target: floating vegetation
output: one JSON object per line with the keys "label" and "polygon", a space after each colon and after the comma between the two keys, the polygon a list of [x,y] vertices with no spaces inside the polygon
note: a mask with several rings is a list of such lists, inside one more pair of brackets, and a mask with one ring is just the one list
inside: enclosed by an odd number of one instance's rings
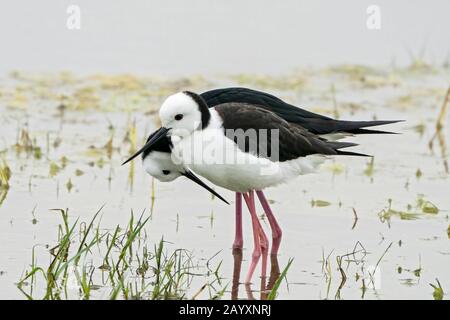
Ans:
{"label": "floating vegetation", "polygon": [[49,166],[49,176],[52,178],[56,176],[61,170],[61,167],[56,164],[56,163],[52,161]]}
{"label": "floating vegetation", "polygon": [[326,207],[331,205],[331,203],[327,201],[323,200],[314,200],[314,198],[311,202],[311,206],[314,207]]}
{"label": "floating vegetation", "polygon": [[439,213],[439,209],[436,205],[431,202],[427,200],[425,200],[423,195],[419,195],[417,201],[417,203],[416,208],[420,208],[423,213],[428,214],[437,214]]}
{"label": "floating vegetation", "polygon": [[432,214],[437,214],[439,212],[439,208],[435,205],[432,203],[428,201],[426,201],[421,205],[422,211],[423,213]]}
{"label": "floating vegetation", "polygon": [[71,179],[69,179],[66,184],[66,187],[69,193],[71,192],[74,186]]}
{"label": "floating vegetation", "polygon": [[401,219],[402,220],[414,220],[419,218],[421,214],[395,210],[390,208],[386,210],[382,210],[378,215],[381,221],[384,222],[386,221],[389,223],[392,217],[397,217]]}
{"label": "floating vegetation", "polygon": [[417,268],[413,269],[409,269],[398,266],[397,271],[398,274],[406,273],[407,272],[413,275],[417,279],[412,278],[408,278],[404,279],[401,280],[403,285],[411,286],[416,285],[418,284],[421,276],[422,271],[421,258],[419,255],[419,265]]}
{"label": "floating vegetation", "polygon": [[439,213],[439,209],[436,205],[429,201],[424,199],[424,195],[418,195],[415,205],[407,204],[407,210],[396,210],[392,208],[392,202],[390,199],[389,203],[388,208],[384,209],[380,212],[378,214],[381,222],[386,222],[390,223],[391,218],[395,216],[400,218],[400,220],[413,220],[418,219],[427,215],[434,215]]}
{"label": "floating vegetation", "polygon": [[419,169],[417,169],[415,174],[417,179],[420,179],[421,178],[423,174],[421,170]]}

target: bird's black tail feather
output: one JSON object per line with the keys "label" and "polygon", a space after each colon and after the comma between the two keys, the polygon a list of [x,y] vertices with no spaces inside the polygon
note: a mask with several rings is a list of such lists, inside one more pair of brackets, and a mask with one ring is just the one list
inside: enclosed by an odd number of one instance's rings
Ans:
{"label": "bird's black tail feather", "polygon": [[327,145],[329,146],[336,151],[336,155],[358,156],[371,157],[370,155],[355,152],[347,151],[343,151],[339,149],[342,149],[357,146],[359,145],[355,143],[345,142],[327,141]]}
{"label": "bird's black tail feather", "polygon": [[357,130],[352,130],[351,134],[357,135],[360,134],[399,134],[396,132],[384,131],[380,130],[362,129],[355,129]]}
{"label": "bird's black tail feather", "polygon": [[393,132],[383,131],[377,130],[367,129],[365,128],[384,125],[391,124],[403,121],[404,120],[387,120],[365,121],[357,121],[337,120],[329,118],[328,119],[316,118],[303,118],[299,117],[294,119],[288,120],[292,123],[298,124],[305,128],[312,133],[320,135],[338,133],[361,134],[380,134],[393,133]]}
{"label": "bird's black tail feather", "polygon": [[337,150],[337,155],[355,156],[369,157],[373,157],[374,156],[370,155],[359,153],[354,152],[346,151]]}
{"label": "bird's black tail feather", "polygon": [[358,144],[350,142],[331,141],[330,141],[326,141],[326,144],[334,150],[336,151],[339,149],[341,149],[351,147],[358,146]]}
{"label": "bird's black tail feather", "polygon": [[[376,130],[366,129],[364,128],[375,126],[390,124],[400,122],[404,120],[387,120],[365,121],[347,121],[335,120],[334,124],[336,132],[345,132],[353,134],[397,134],[393,132]],[[343,151],[339,149],[341,149],[356,146],[359,144],[344,142],[332,142],[330,141],[326,143],[331,146],[335,150],[337,155],[356,156],[369,157],[373,157],[370,155],[348,151]]]}
{"label": "bird's black tail feather", "polygon": [[364,121],[351,121],[335,120],[335,127],[337,131],[346,132],[354,134],[394,134],[394,132],[384,131],[378,130],[366,129],[364,128],[397,123],[404,120],[386,120]]}

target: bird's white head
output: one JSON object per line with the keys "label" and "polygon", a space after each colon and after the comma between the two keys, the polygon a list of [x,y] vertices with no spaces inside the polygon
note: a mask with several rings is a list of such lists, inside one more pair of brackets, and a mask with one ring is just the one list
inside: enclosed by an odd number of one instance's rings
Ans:
{"label": "bird's white head", "polygon": [[169,134],[173,136],[185,137],[189,135],[194,131],[198,129],[203,128],[209,123],[210,115],[206,102],[198,95],[192,92],[187,91],[183,91],[170,96],[165,100],[160,109],[159,114],[162,126],[168,129],[170,129]]}
{"label": "bird's white head", "polygon": [[182,165],[177,164],[172,161],[170,152],[162,152],[153,150],[146,154],[143,159],[143,165],[146,172],[158,180],[162,182],[170,182],[176,179],[181,176],[185,177],[204,188],[205,189],[226,203],[229,204],[223,197],[210,187],[202,181],[191,171],[187,168]]}
{"label": "bird's white head", "polygon": [[182,165],[178,165],[173,162],[171,158],[171,153],[162,152],[156,151],[151,151],[143,160],[143,166],[146,172],[158,180],[162,182],[170,182],[180,177],[185,170]]}

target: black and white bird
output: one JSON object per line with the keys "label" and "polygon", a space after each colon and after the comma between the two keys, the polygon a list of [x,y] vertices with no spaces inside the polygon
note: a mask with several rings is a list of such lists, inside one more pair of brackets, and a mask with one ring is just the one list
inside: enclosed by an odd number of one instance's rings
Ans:
{"label": "black and white bird", "polygon": [[[383,133],[387,132],[364,129],[368,127],[396,122],[397,121],[342,121],[315,114],[288,104],[269,94],[243,88],[216,89],[201,95],[186,91],[170,96],[163,104],[160,110],[160,117],[163,127],[149,137],[147,144],[127,161],[144,152],[144,166],[152,176],[159,169],[170,180],[176,179],[176,174],[193,176],[192,170],[217,185],[236,192],[236,231],[235,247],[242,247],[242,226],[237,219],[241,214],[241,200],[243,196],[251,213],[255,246],[252,260],[246,281],[250,283],[252,275],[261,255],[263,256],[263,275],[265,272],[265,260],[267,256],[268,241],[256,215],[254,200],[255,190],[270,223],[273,241],[272,254],[277,254],[281,239],[281,230],[262,191],[264,189],[287,181],[297,176],[312,172],[330,155],[345,155],[366,156],[362,154],[343,150],[357,144],[327,140],[325,137],[342,137],[342,134]],[[170,171],[167,175],[162,170]],[[171,166],[171,170],[163,169]],[[173,176],[169,176],[173,172],[177,173]]]}
{"label": "black and white bird", "polygon": [[[313,113],[287,103],[280,99],[267,93],[247,88],[237,87],[214,89],[200,94],[200,97],[204,99],[209,108],[225,103],[232,103],[239,104],[243,107],[252,106],[256,106],[273,112],[288,122],[299,125],[311,132],[322,136],[334,139],[340,138],[344,136],[358,134],[391,133],[390,132],[366,129],[368,127],[383,125],[395,122],[396,121],[350,121],[336,120],[319,114]],[[198,179],[181,164],[175,164],[172,160],[171,142],[168,136],[163,135],[151,148],[144,147],[142,154],[143,166],[146,172],[161,182],[170,182],[181,176],[185,176],[197,183]],[[147,142],[160,133],[159,129],[149,136]],[[219,197],[226,202],[223,198]]]}

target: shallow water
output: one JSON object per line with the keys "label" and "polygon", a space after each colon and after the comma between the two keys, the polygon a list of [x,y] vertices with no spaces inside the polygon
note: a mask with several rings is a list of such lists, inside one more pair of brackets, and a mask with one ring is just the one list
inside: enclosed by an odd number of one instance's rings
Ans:
{"label": "shallow water", "polygon": [[[147,134],[158,126],[154,113],[164,96],[183,87],[199,91],[238,83],[274,93],[287,100],[310,110],[347,119],[402,119],[406,121],[385,128],[403,134],[362,136],[348,139],[361,145],[354,150],[374,155],[373,168],[367,159],[338,157],[329,161],[319,174],[300,177],[288,184],[267,190],[266,194],[284,232],[278,263],[282,271],[290,258],[295,259],[278,291],[278,299],[432,299],[433,285],[438,279],[447,295],[450,284],[449,208],[450,202],[448,197],[449,175],[445,163],[447,155],[445,144],[450,135],[447,126],[441,132],[441,141],[435,140],[433,151],[428,147],[435,130],[435,122],[445,96],[450,77],[449,70],[422,66],[393,70],[376,70],[350,66],[342,66],[331,69],[312,69],[293,72],[277,80],[267,77],[251,83],[252,75],[225,76],[202,79],[159,79],[116,76],[91,76],[82,78],[69,74],[36,74],[14,73],[0,80],[1,139],[0,158],[5,160],[11,170],[10,189],[0,191],[0,298],[25,298],[16,285],[30,265],[32,247],[36,246],[36,259],[42,264],[48,264],[48,248],[55,245],[61,217],[49,208],[69,208],[70,218],[88,222],[102,205],[101,228],[112,230],[118,224],[127,225],[131,210],[139,214],[143,210],[152,217],[146,226],[146,242],[152,246],[163,237],[172,249],[183,248],[192,252],[195,260],[201,263],[211,259],[216,266],[222,261],[220,268],[226,299],[231,298],[234,261],[231,248],[234,232],[234,205],[228,206],[182,178],[172,183],[154,182],[153,192],[151,178],[144,173],[140,161],[135,161],[133,173],[130,166],[119,166],[131,150],[127,132],[135,122],[138,146],[142,144]],[[246,273],[252,249],[250,218],[244,210],[244,246],[241,282]],[[259,276],[255,274],[252,295],[240,284],[238,298],[260,298]],[[189,287],[185,296],[191,297],[208,281],[208,277],[197,277]],[[418,202],[428,201],[438,207],[438,213],[425,213]],[[235,197],[231,192],[217,188],[232,203]],[[337,259],[341,256],[346,279],[344,283]],[[104,298],[105,291],[99,290],[92,298]],[[373,282],[368,276],[376,268]],[[209,298],[204,291],[197,298]],[[269,234],[268,223],[262,222]],[[363,279],[367,288],[363,290]]]}

